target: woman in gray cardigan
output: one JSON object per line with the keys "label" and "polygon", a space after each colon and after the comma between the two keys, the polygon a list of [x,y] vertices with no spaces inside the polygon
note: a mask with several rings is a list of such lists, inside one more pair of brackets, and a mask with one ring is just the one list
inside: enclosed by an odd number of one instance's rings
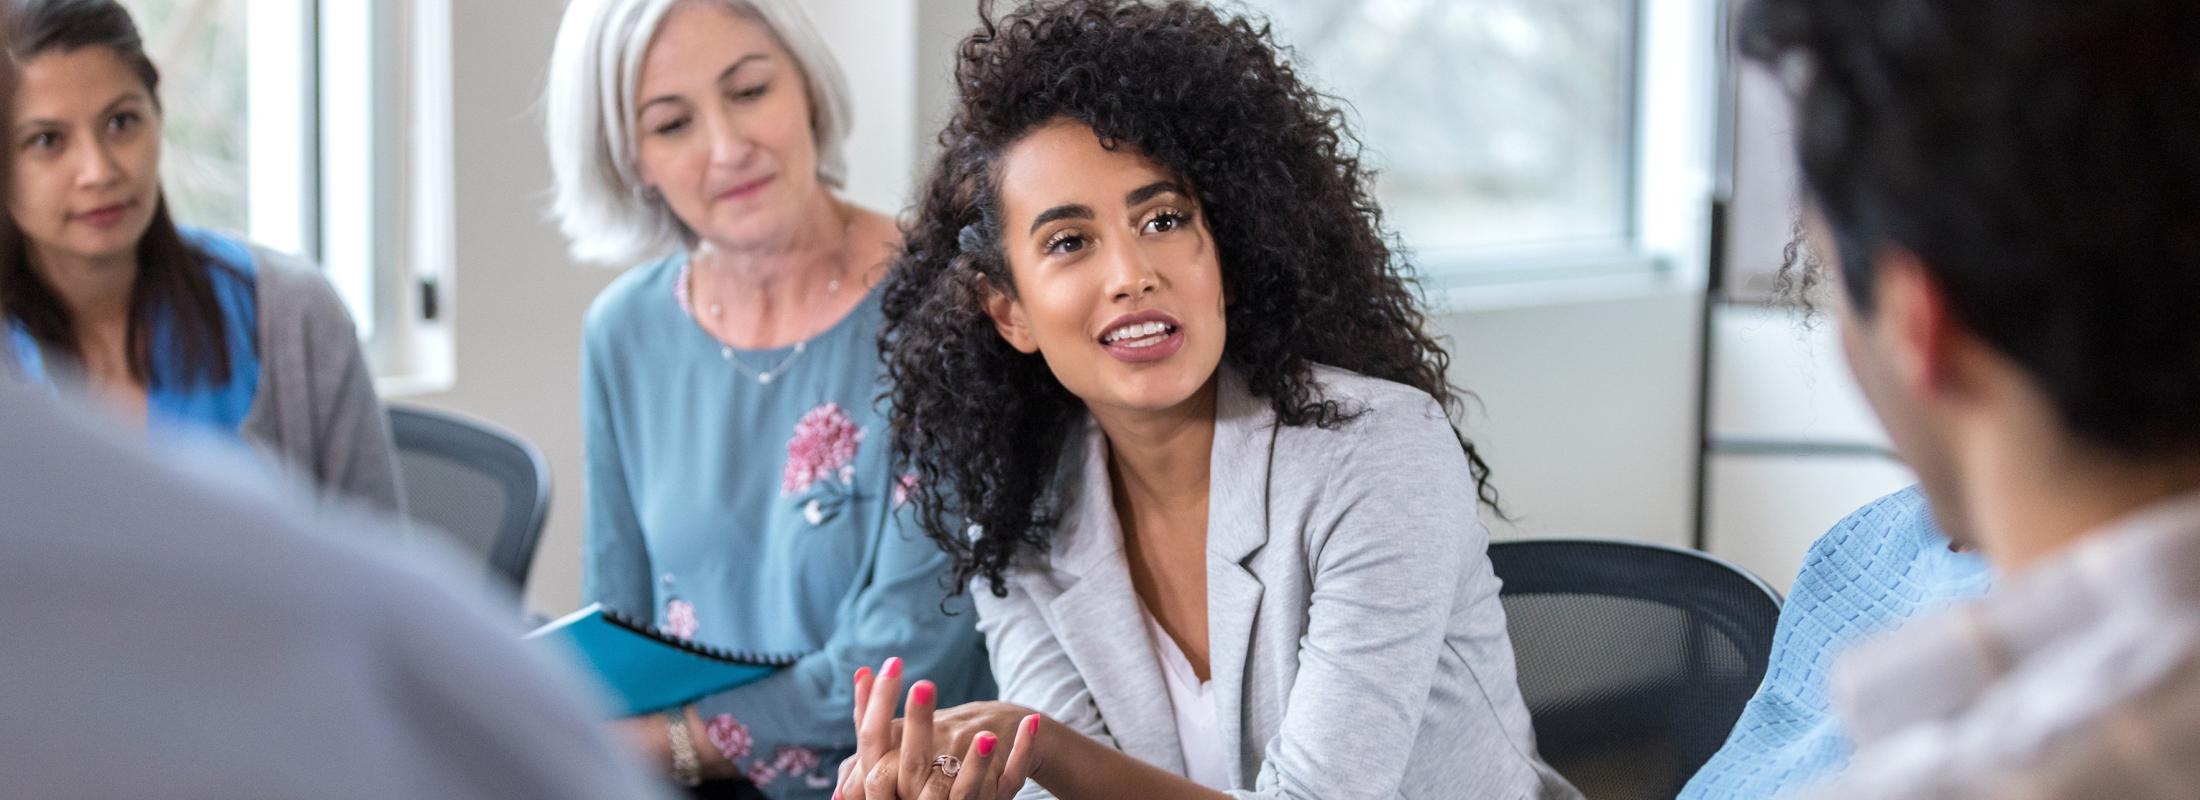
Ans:
{"label": "woman in gray cardigan", "polygon": [[227,237],[174,224],[158,176],[161,124],[157,73],[125,8],[109,0],[14,2],[8,51],[21,70],[13,101],[12,191],[0,227],[0,363],[31,382],[88,398],[157,438],[171,432],[234,437],[304,474],[328,496],[398,511],[401,507],[388,428],[346,310],[315,268]]}
{"label": "woman in gray cardigan", "polygon": [[1189,1],[1049,0],[1026,6],[964,41],[957,78],[963,97],[885,297],[896,447],[914,471],[908,489],[917,516],[971,584],[1002,699],[935,711],[928,683],[910,684],[908,716],[892,724],[905,677],[898,662],[859,677],[859,755],[844,767],[844,798],[998,798],[1018,792],[1074,798],[1507,798],[1576,796],[1536,754],[1477,506],[1490,497],[1479,457],[1450,424],[1446,355],[1428,335],[1334,106],[1296,80],[1261,28]]}

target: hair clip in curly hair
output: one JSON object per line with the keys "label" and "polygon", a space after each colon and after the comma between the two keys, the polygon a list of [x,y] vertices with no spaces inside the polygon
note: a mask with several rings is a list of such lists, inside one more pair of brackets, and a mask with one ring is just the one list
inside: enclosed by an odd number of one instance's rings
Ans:
{"label": "hair clip in curly hair", "polygon": [[976,224],[969,224],[962,227],[958,233],[957,238],[958,247],[963,254],[974,255],[986,249],[986,243],[985,238]]}

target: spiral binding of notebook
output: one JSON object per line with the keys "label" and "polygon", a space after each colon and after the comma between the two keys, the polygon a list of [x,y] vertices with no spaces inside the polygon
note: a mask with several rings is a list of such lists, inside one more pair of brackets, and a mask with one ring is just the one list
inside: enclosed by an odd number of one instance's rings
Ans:
{"label": "spiral binding of notebook", "polygon": [[620,627],[650,638],[662,644],[694,654],[722,661],[752,666],[776,668],[790,666],[801,658],[801,654],[791,653],[766,654],[729,649],[671,635],[635,618],[608,608],[601,608],[601,614],[604,619]]}

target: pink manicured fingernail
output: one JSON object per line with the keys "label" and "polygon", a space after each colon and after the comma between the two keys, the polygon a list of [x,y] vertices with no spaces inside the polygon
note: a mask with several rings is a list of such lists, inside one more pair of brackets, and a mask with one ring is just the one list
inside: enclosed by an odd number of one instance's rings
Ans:
{"label": "pink manicured fingernail", "polygon": [[981,757],[991,756],[997,743],[997,737],[989,732],[980,734],[975,740],[977,755]]}
{"label": "pink manicured fingernail", "polygon": [[888,678],[897,678],[901,675],[902,660],[897,657],[891,657],[885,663],[883,669],[883,675]]}
{"label": "pink manicured fingernail", "polygon": [[934,702],[935,696],[935,686],[928,681],[919,681],[912,688],[912,702],[928,705]]}
{"label": "pink manicured fingernail", "polygon": [[1023,729],[1026,733],[1035,735],[1039,728],[1040,720],[1040,715],[1034,714],[1026,717],[1022,726]]}
{"label": "pink manicured fingernail", "polygon": [[859,685],[865,680],[871,676],[871,670],[867,667],[859,667],[854,674],[854,682]]}

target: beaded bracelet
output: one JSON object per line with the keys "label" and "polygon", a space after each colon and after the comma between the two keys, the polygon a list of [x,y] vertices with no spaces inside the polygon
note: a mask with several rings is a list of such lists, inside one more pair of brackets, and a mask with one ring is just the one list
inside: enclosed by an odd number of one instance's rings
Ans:
{"label": "beaded bracelet", "polygon": [[702,782],[700,758],[686,722],[684,709],[672,711],[666,715],[671,753],[673,779],[681,786],[691,788],[700,786]]}

